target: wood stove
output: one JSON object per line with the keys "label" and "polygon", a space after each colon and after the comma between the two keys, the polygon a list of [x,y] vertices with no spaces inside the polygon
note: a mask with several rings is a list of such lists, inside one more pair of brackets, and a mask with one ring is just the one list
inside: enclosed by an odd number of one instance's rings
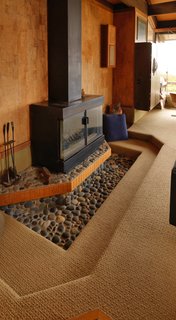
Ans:
{"label": "wood stove", "polygon": [[88,96],[83,99],[77,100],[77,101],[66,106],[62,104],[45,102],[31,105],[30,108],[30,120],[32,163],[35,166],[45,166],[52,171],[59,172],[67,172],[85,159],[99,147],[103,143],[104,139],[102,127],[102,108],[103,96]]}
{"label": "wood stove", "polygon": [[49,101],[30,105],[30,120],[31,140],[32,164],[36,166],[44,166],[53,171],[67,172],[72,169],[75,165],[81,162],[99,147],[103,143],[104,139],[102,131],[102,109],[103,97],[89,95],[82,99],[81,94],[81,0],[48,0],[48,69]]}

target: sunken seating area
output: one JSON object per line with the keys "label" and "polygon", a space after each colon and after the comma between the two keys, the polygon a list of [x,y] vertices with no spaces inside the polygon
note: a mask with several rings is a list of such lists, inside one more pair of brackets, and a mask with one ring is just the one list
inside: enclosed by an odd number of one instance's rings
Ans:
{"label": "sunken seating area", "polygon": [[66,252],[44,238],[28,229],[23,225],[5,214],[0,215],[1,226],[0,231],[0,283],[1,319],[70,319],[97,309],[112,319],[169,319],[174,320],[176,312],[176,279],[175,275],[176,255],[176,229],[169,224],[169,213],[170,179],[171,169],[176,158],[176,145],[175,141],[176,127],[176,118],[172,116],[175,111],[163,109],[165,110],[153,110],[129,129],[129,141],[109,143],[113,151],[126,152],[133,157],[138,156],[137,160],[100,208],[96,214],[73,244]]}

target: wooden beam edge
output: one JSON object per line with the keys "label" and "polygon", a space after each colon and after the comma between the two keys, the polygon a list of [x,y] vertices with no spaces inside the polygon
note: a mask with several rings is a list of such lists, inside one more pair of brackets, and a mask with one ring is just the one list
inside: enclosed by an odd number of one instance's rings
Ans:
{"label": "wooden beam edge", "polygon": [[111,148],[109,147],[107,151],[103,154],[94,162],[87,168],[82,171],[79,175],[79,176],[68,182],[63,183],[59,183],[41,186],[34,188],[23,190],[19,190],[19,191],[0,194],[0,202],[1,206],[11,204],[22,202],[30,200],[33,200],[58,194],[62,194],[70,192],[74,189],[81,183],[89,176],[104,162],[110,157],[111,153]]}
{"label": "wooden beam edge", "polygon": [[154,31],[156,33],[169,33],[176,32],[176,27],[172,27],[170,28],[155,28]]}
{"label": "wooden beam edge", "polygon": [[172,13],[176,13],[176,1],[171,1],[173,2],[169,1],[171,2],[157,3],[159,4],[148,5],[148,16],[154,16],[159,15]]}

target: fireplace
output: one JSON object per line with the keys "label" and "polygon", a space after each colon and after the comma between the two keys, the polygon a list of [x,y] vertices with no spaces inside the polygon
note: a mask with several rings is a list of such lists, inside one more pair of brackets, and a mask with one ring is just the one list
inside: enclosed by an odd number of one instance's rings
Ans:
{"label": "fireplace", "polygon": [[34,104],[30,106],[30,123],[31,141],[32,163],[35,166],[45,166],[52,171],[61,172],[67,172],[87,157],[99,147],[103,143],[104,139],[102,128],[102,112],[103,96],[88,95],[82,98],[81,91],[81,0],[48,0],[48,69],[49,101]]}
{"label": "fireplace", "polygon": [[35,166],[45,166],[52,171],[59,172],[64,172],[66,173],[89,156],[92,153],[103,143],[104,139],[102,127],[102,107],[103,97],[99,96],[88,96],[65,107],[63,104],[45,102],[31,105],[30,107],[31,139],[32,163]]}

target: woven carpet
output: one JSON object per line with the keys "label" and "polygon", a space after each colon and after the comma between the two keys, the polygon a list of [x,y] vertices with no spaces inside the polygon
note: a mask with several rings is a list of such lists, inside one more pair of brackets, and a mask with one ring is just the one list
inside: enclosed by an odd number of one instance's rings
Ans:
{"label": "woven carpet", "polygon": [[[113,319],[133,320],[139,319],[156,320],[164,319],[176,320],[176,228],[169,224],[170,172],[176,157],[176,118],[171,117],[173,110],[153,110],[145,117],[137,122],[129,131],[133,134],[144,133],[159,139],[163,144],[159,152],[153,144],[149,141],[142,142],[136,139],[131,142],[138,155],[136,162],[117,186],[73,244],[66,252],[8,216],[0,214],[0,224],[0,319],[69,319],[92,310],[99,309]],[[114,143],[113,149],[118,151],[118,143]],[[128,141],[128,152],[130,148],[130,141]]]}

